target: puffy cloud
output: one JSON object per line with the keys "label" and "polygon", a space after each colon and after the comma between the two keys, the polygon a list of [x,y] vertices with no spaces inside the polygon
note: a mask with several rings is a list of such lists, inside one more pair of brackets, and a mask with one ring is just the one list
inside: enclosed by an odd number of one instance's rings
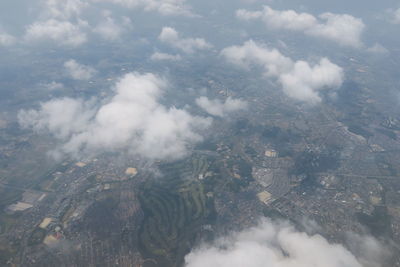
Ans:
{"label": "puffy cloud", "polygon": [[18,116],[21,127],[32,128],[36,131],[48,131],[63,142],[58,152],[78,157],[84,155],[90,155],[94,153],[126,151],[135,155],[139,155],[151,159],[176,159],[184,156],[191,145],[202,140],[202,136],[199,132],[209,127],[212,121],[208,118],[193,116],[185,110],[173,107],[169,108],[159,103],[158,101],[167,85],[166,81],[156,75],[148,74],[131,73],[124,76],[114,87],[115,95],[109,100],[95,107],[92,101],[86,101],[68,98],[57,99],[41,104],[39,110],[20,111]]}
{"label": "puffy cloud", "polygon": [[[287,223],[273,223],[264,219],[257,226],[216,241],[213,245],[200,247],[194,250],[185,257],[185,267],[201,267],[205,266],[210,267],[264,267],[268,266],[281,267],[351,267],[374,266],[372,265],[362,265],[362,261],[343,246],[339,244],[331,244],[326,239],[319,235],[309,235],[305,233],[297,231],[294,227]],[[363,250],[361,256],[367,251]],[[376,267],[381,265],[373,265]]]}
{"label": "puffy cloud", "polygon": [[244,20],[251,20],[258,19],[263,21],[269,28],[276,29],[282,29],[302,32],[308,35],[327,39],[335,42],[343,46],[357,47],[363,47],[361,36],[365,28],[363,21],[350,15],[344,14],[323,13],[317,17],[307,13],[298,13],[293,10],[287,10],[283,11],[275,10],[268,6],[264,6],[263,11],[250,11],[242,9],[236,11],[237,17]]}
{"label": "puffy cloud", "polygon": [[319,63],[312,66],[307,61],[297,61],[295,62],[291,59],[282,55],[278,50],[265,47],[258,44],[251,40],[245,43],[241,46],[234,46],[226,48],[221,51],[221,55],[226,58],[228,62],[239,66],[248,68],[252,65],[257,65],[263,67],[267,77],[275,77],[282,86],[284,93],[288,96],[298,100],[308,102],[312,104],[320,102],[319,91],[324,89],[340,87],[343,81],[343,70],[338,66],[332,63],[327,58],[322,58]]}
{"label": "puffy cloud", "polygon": [[293,69],[289,72],[280,75],[279,80],[283,87],[284,92],[290,97],[303,101],[306,101],[314,103],[321,101],[318,91],[327,87],[336,88],[341,86],[343,79],[343,73],[340,67],[332,63],[326,58],[322,58],[319,63],[311,67],[308,62],[300,61],[295,62]]}
{"label": "puffy cloud", "polygon": [[262,66],[266,70],[266,75],[271,76],[278,76],[282,73],[286,73],[293,69],[293,61],[289,58],[284,56],[276,49],[269,49],[258,44],[251,40],[246,42],[245,42],[243,46],[233,46],[226,48],[221,51],[221,55],[225,57],[232,64],[247,68],[254,64]]}
{"label": "puffy cloud", "polygon": [[197,50],[206,50],[212,48],[212,45],[210,44],[202,38],[182,38],[180,37],[178,32],[173,28],[169,27],[164,27],[161,32],[159,36],[159,40],[171,46],[181,50],[186,53],[193,53]]}
{"label": "puffy cloud", "polygon": [[156,61],[168,60],[171,61],[178,61],[182,59],[180,55],[173,55],[165,53],[157,52],[156,52],[152,54],[151,59],[151,60]]}
{"label": "puffy cloud", "polygon": [[222,117],[232,112],[242,110],[247,108],[247,102],[238,99],[234,99],[230,97],[228,97],[224,103],[218,99],[212,100],[211,100],[204,96],[203,96],[196,99],[196,104],[204,110],[210,115]]}
{"label": "puffy cloud", "polygon": [[270,27],[278,29],[297,30],[305,30],[310,28],[317,24],[317,20],[314,16],[307,13],[298,13],[292,10],[280,11],[274,10],[268,6],[264,6],[263,11],[255,11],[255,12],[244,10],[238,10],[236,14],[238,18],[246,20],[257,19],[261,19]]}
{"label": "puffy cloud", "polygon": [[62,45],[75,47],[80,45],[86,42],[87,38],[86,34],[83,30],[88,26],[87,22],[83,21],[79,21],[76,25],[68,21],[62,21],[54,19],[48,19],[50,20],[36,22],[28,26],[25,36],[25,39],[29,41],[37,41],[50,40]]}
{"label": "puffy cloud", "polygon": [[74,133],[84,131],[88,123],[95,113],[93,105],[90,101],[86,102],[81,99],[61,98],[46,102],[41,104],[40,110],[36,111],[37,110],[20,111],[18,115],[18,119],[21,126],[25,128],[33,128],[36,132],[47,131],[53,134],[56,138],[65,139],[73,135]]}
{"label": "puffy cloud", "polygon": [[25,37],[25,41],[53,41],[60,45],[76,47],[86,42],[87,38],[85,31],[89,28],[89,24],[85,21],[79,18],[83,9],[89,6],[89,4],[82,0],[43,0],[42,3],[41,15],[39,20],[29,25],[26,30]]}
{"label": "puffy cloud", "polygon": [[0,46],[8,46],[13,45],[16,41],[15,37],[5,32],[0,29]]}
{"label": "puffy cloud", "polygon": [[147,11],[154,11],[158,12],[162,15],[168,16],[175,15],[191,16],[195,16],[191,11],[190,6],[186,4],[186,0],[91,0],[97,2],[103,1],[101,2],[109,2],[125,6],[129,8],[141,8]]}
{"label": "puffy cloud", "polygon": [[104,15],[104,20],[99,23],[93,30],[94,32],[98,34],[105,39],[110,41],[114,41],[120,39],[121,35],[129,28],[131,27],[131,23],[132,23],[130,19],[126,17],[124,17],[122,23],[118,23],[108,14]]}
{"label": "puffy cloud", "polygon": [[311,28],[306,31],[306,34],[312,35],[318,37],[322,37],[332,41],[334,41],[344,46],[360,47],[364,46],[361,40],[361,36],[364,30],[365,26],[362,20],[346,14],[339,14],[325,13],[318,17],[326,23],[320,23]]}
{"label": "puffy cloud", "polygon": [[80,64],[74,60],[71,59],[64,63],[64,66],[71,77],[76,80],[88,80],[92,78],[95,75],[96,71],[94,68]]}

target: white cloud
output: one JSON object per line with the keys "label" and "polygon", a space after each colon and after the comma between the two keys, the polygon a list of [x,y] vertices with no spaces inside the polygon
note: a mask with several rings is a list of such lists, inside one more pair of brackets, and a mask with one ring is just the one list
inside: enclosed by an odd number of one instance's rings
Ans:
{"label": "white cloud", "polygon": [[221,55],[230,63],[243,67],[248,68],[252,65],[261,66],[265,71],[266,77],[275,77],[282,87],[285,94],[297,100],[304,101],[313,104],[320,102],[319,91],[329,88],[336,88],[340,87],[343,81],[343,70],[338,66],[332,63],[327,58],[322,58],[319,63],[312,66],[307,61],[295,61],[282,55],[278,50],[265,47],[258,44],[251,40],[245,43],[241,46],[233,46],[226,48],[221,51]]}
{"label": "white cloud", "polygon": [[400,8],[396,10],[395,9],[394,16],[394,21],[396,24],[400,24]]}
{"label": "white cloud", "polygon": [[150,159],[176,159],[185,155],[190,146],[202,140],[202,136],[198,133],[210,126],[212,119],[190,115],[187,111],[173,107],[169,108],[159,103],[158,101],[167,85],[166,81],[159,77],[152,74],[131,73],[124,76],[114,87],[115,95],[109,100],[100,104],[95,108],[92,101],[85,101],[77,99],[66,98],[53,100],[42,104],[39,110],[20,111],[18,116],[21,127],[32,128],[36,131],[48,131],[64,142],[57,152],[78,157],[84,155],[90,155],[94,153],[126,151],[135,155],[140,155]]}
{"label": "white cloud", "polygon": [[147,11],[156,11],[162,15],[169,16],[175,15],[190,16],[195,16],[191,10],[191,6],[187,5],[186,0],[91,0],[97,2],[110,2],[116,4],[122,5],[129,8],[141,8]]}
{"label": "white cloud", "polygon": [[388,246],[381,243],[373,237],[369,236],[365,236],[350,232],[346,234],[346,243],[348,247],[354,255],[359,255],[358,261],[359,260],[363,267],[379,267],[383,265],[382,263],[386,261],[384,260],[392,257],[392,249]]}
{"label": "white cloud", "polygon": [[[310,236],[305,233],[297,231],[294,227],[287,223],[273,223],[263,219],[258,226],[249,229],[218,240],[211,246],[205,246],[195,249],[185,257],[185,267],[201,267],[205,266],[210,267],[264,267],[268,266],[279,267],[366,267],[377,267],[381,265],[363,265],[361,260],[340,244],[331,244],[323,237],[319,235],[314,235]],[[368,251],[363,250],[361,256]]]}
{"label": "white cloud", "polygon": [[202,38],[182,38],[180,37],[178,32],[173,28],[169,27],[164,27],[161,32],[159,36],[159,40],[171,46],[181,50],[186,53],[193,53],[197,50],[206,50],[212,48],[212,45],[210,44]]}
{"label": "white cloud", "polygon": [[268,6],[264,6],[264,9],[261,11],[257,11],[237,10],[236,14],[238,18],[245,20],[258,19],[262,19],[269,27],[278,29],[297,30],[305,30],[310,28],[317,24],[317,19],[313,16],[307,13],[298,13],[292,10],[280,11],[274,10]]}
{"label": "white cloud", "polygon": [[112,17],[108,17],[103,21],[101,22],[92,30],[96,33],[103,37],[104,39],[113,41],[119,39],[122,32],[122,30],[120,26],[115,23],[114,19],[110,18]]}
{"label": "white cloud", "polygon": [[[247,3],[254,3],[260,0],[241,0],[242,2]],[[274,0],[265,0],[262,2],[270,3],[274,2]]]}
{"label": "white cloud", "polygon": [[46,88],[46,89],[52,91],[56,90],[60,90],[64,88],[64,85],[63,84],[58,82],[52,81],[53,82],[42,84],[40,85]]}
{"label": "white cloud", "polygon": [[368,48],[367,51],[372,53],[379,54],[388,54],[389,52],[389,50],[382,45],[378,43],[375,44],[371,47]]}
{"label": "white cloud", "polygon": [[223,117],[230,113],[237,111],[246,109],[247,107],[247,102],[243,101],[239,99],[234,99],[230,97],[228,97],[224,103],[218,99],[212,100],[211,100],[204,96],[203,96],[196,99],[196,104],[204,110],[209,114],[215,116]]}
{"label": "white cloud", "polygon": [[71,17],[80,15],[83,9],[87,7],[88,7],[88,3],[81,0],[46,0],[44,3],[45,10],[44,12],[45,16],[56,19],[60,19],[65,20],[71,18]]}
{"label": "white cloud", "polygon": [[293,10],[287,10],[283,11],[275,10],[268,6],[264,6],[263,11],[250,11],[242,9],[236,11],[237,17],[244,20],[251,20],[258,19],[263,21],[267,27],[278,30],[282,29],[294,31],[299,31],[305,34],[326,39],[337,43],[343,46],[348,46],[358,48],[364,46],[361,40],[361,36],[365,28],[363,21],[350,15],[344,14],[323,13],[317,17],[307,13],[298,13]]}
{"label": "white cloud", "polygon": [[389,21],[394,24],[400,24],[400,8],[396,9],[391,9],[387,10],[387,12],[389,15]]}
{"label": "white cloud", "polygon": [[262,46],[251,40],[246,42],[245,42],[243,46],[233,46],[226,48],[221,51],[221,55],[225,57],[232,64],[247,68],[254,64],[264,67],[267,76],[278,76],[282,73],[286,73],[293,69],[293,61],[289,58],[284,56],[276,49],[271,49]]}
{"label": "white cloud", "polygon": [[63,21],[52,19],[48,19],[50,20],[36,22],[28,26],[25,35],[25,39],[29,41],[43,41],[48,40],[56,42],[58,44],[62,45],[75,47],[81,45],[87,41],[87,37],[84,29],[88,27],[87,22],[83,21],[79,21],[76,25],[68,21]]}
{"label": "white cloud", "polygon": [[25,40],[30,42],[53,41],[59,45],[76,47],[86,42],[87,40],[86,30],[88,30],[89,26],[88,22],[80,19],[81,11],[90,5],[82,0],[43,0],[40,18],[38,21],[34,22],[27,27],[25,34]]}
{"label": "white cloud", "polygon": [[71,77],[76,80],[89,80],[96,74],[96,70],[94,68],[80,64],[74,60],[71,59],[64,63],[64,66]]}
{"label": "white cloud", "polygon": [[93,30],[94,32],[98,34],[102,37],[107,40],[115,40],[119,39],[122,32],[122,30],[120,26],[115,23],[114,19],[113,19],[109,17],[105,18],[105,21],[100,22]]}
{"label": "white cloud", "polygon": [[156,52],[152,54],[151,59],[151,60],[156,61],[168,60],[169,61],[180,61],[182,59],[180,55],[173,55],[166,53]]}
{"label": "white cloud", "polygon": [[326,22],[320,23],[311,28],[306,31],[306,34],[312,35],[318,37],[322,37],[332,41],[334,41],[344,46],[359,47],[364,46],[361,40],[361,36],[365,28],[365,26],[361,19],[345,14],[339,14],[325,13],[318,16],[322,20]]}
{"label": "white cloud", "polygon": [[98,34],[103,38],[110,41],[114,41],[120,39],[122,34],[131,28],[132,28],[132,21],[127,17],[122,17],[122,21],[120,22],[115,21],[115,19],[111,17],[111,12],[107,11],[106,9],[103,13],[103,18],[93,30],[93,32],[97,33]]}
{"label": "white cloud", "polygon": [[73,135],[74,133],[84,131],[87,126],[88,121],[92,118],[95,113],[92,102],[86,102],[81,99],[61,98],[46,102],[41,104],[40,110],[36,111],[37,110],[20,111],[18,115],[18,119],[21,126],[26,128],[30,127],[37,132],[48,131],[53,134],[56,138],[65,139]]}
{"label": "white cloud", "polygon": [[5,32],[0,29],[0,46],[8,46],[13,45],[16,41],[15,37],[14,37],[6,32]]}
{"label": "white cloud", "polygon": [[284,91],[288,96],[298,100],[311,102],[314,103],[321,101],[318,91],[328,87],[333,88],[337,88],[342,85],[343,77],[343,72],[340,67],[332,63],[326,58],[322,58],[318,64],[311,66],[308,62],[300,61],[295,62],[293,68],[290,72],[280,75],[279,80],[283,87]]}

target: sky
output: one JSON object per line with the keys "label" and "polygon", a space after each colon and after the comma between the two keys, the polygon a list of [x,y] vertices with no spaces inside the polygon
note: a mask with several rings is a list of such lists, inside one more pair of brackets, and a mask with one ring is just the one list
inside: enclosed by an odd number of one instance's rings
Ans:
{"label": "sky", "polygon": [[[56,159],[71,157],[78,159],[109,152],[122,152],[152,160],[175,160],[185,157],[195,145],[205,140],[207,133],[218,121],[248,110],[251,105],[239,96],[220,99],[207,94],[207,88],[190,88],[196,91],[189,103],[169,101],[176,95],[184,95],[188,88],[181,88],[175,66],[187,66],[195,71],[212,62],[241,74],[254,76],[266,87],[270,85],[295,105],[310,107],[324,105],[326,95],[332,97],[353,74],[346,63],[351,56],[376,63],[376,74],[399,61],[398,46],[398,30],[400,26],[400,4],[396,1],[364,1],[268,0],[236,0],[228,1],[150,0],[2,0],[0,4],[0,91],[1,115],[17,122],[23,130],[52,136],[58,143],[48,154]],[[369,261],[344,246],[331,244],[321,236],[303,233],[286,224],[261,221],[257,227],[195,249],[186,258],[186,266],[242,266],[259,267],[270,266],[285,267],[296,266],[339,267],[380,266],[379,262]],[[379,255],[379,244],[365,236],[358,238],[366,238],[371,246],[363,249],[371,250]],[[305,249],[321,251],[316,258],[305,256]],[[393,98],[390,84],[387,92],[378,93],[398,102],[400,98]],[[11,115],[7,113],[11,106],[16,109]]]}
{"label": "sky", "polygon": [[[202,132],[211,126],[215,117],[222,117],[238,110],[245,110],[247,103],[239,99],[228,99],[224,104],[218,99],[211,99],[200,95],[192,103],[205,111],[201,116],[191,114],[187,107],[175,108],[174,104],[164,105],[160,103],[166,92],[176,89],[170,79],[174,80],[171,64],[194,64],[198,60],[216,57],[227,66],[241,72],[258,75],[260,80],[273,83],[289,99],[312,106],[323,104],[322,92],[332,94],[341,87],[348,75],[338,55],[344,51],[349,55],[360,54],[384,59],[391,51],[379,37],[372,41],[366,38],[371,24],[382,23],[390,27],[397,27],[400,22],[398,8],[395,3],[388,1],[360,14],[359,4],[338,3],[323,6],[316,1],[260,1],[242,0],[232,1],[232,5],[226,6],[223,1],[205,1],[200,4],[184,0],[44,0],[40,1],[3,1],[1,11],[4,15],[0,21],[0,49],[9,56],[23,57],[23,51],[34,60],[37,53],[41,61],[46,60],[43,68],[55,68],[55,76],[62,75],[64,79],[53,80],[44,73],[40,73],[40,86],[48,88],[59,88],[59,98],[35,99],[30,107],[21,109],[17,117],[23,128],[41,132],[47,131],[61,142],[52,154],[79,157],[101,152],[115,151],[125,147],[132,153],[155,159],[184,157],[190,147],[203,140]],[[111,73],[119,77],[111,83],[99,85],[107,92],[107,99],[94,92],[83,97],[62,92],[65,83],[81,87],[110,75],[110,70],[104,67],[103,61],[121,60],[126,56],[140,62],[151,62],[139,66],[146,71],[133,68],[129,72]],[[155,83],[149,87],[157,87],[157,93],[149,95],[141,94],[136,97],[122,92],[126,80],[131,79],[143,83]],[[154,135],[151,123],[144,125],[145,120],[158,125],[160,119],[164,121],[166,129],[165,136]],[[144,112],[148,118],[136,122],[118,121],[137,112]],[[114,58],[97,57],[102,49],[116,50]],[[164,65],[169,66],[167,75],[154,71]],[[59,110],[70,109],[70,114],[59,118]],[[80,122],[72,123],[78,113],[85,114]],[[122,130],[125,134],[121,141],[115,138]],[[161,148],[156,152],[145,149],[154,146]],[[315,52],[306,49],[308,45],[316,48]],[[21,69],[17,62],[12,62],[16,69]],[[137,138],[144,145],[133,144]],[[134,92],[137,85],[128,85]],[[143,103],[142,97],[151,102]],[[177,125],[180,120],[184,121],[183,125]],[[163,141],[156,143],[155,138]]]}

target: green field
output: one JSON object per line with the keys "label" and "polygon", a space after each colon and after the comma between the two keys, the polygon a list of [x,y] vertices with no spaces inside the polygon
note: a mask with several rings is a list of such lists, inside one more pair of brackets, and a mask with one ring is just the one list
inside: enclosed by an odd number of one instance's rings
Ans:
{"label": "green field", "polygon": [[213,201],[206,196],[207,191],[205,185],[197,179],[187,177],[195,177],[207,171],[210,164],[206,158],[201,157],[194,157],[187,161],[175,164],[162,166],[161,169],[165,177],[156,181],[150,181],[144,185],[140,195],[140,202],[145,215],[145,218],[142,224],[139,236],[139,244],[142,255],[146,258],[152,258],[158,263],[157,266],[169,267],[170,266],[179,266],[182,262],[184,256],[188,251],[195,240],[202,225],[210,221],[214,214]]}

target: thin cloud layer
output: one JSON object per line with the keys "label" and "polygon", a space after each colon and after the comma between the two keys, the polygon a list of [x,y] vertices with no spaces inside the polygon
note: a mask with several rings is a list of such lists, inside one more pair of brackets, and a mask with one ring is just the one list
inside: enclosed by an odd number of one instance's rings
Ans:
{"label": "thin cloud layer", "polygon": [[15,37],[0,29],[0,46],[9,46],[13,45],[16,41],[16,39]]}
{"label": "thin cloud layer", "polygon": [[63,84],[58,82],[52,81],[52,82],[41,84],[41,86],[42,86],[46,89],[51,91],[60,90],[64,88],[64,85]]}
{"label": "thin cloud layer", "polygon": [[174,55],[166,53],[156,52],[151,55],[151,60],[156,61],[165,61],[163,60],[170,61],[179,61],[183,58],[179,55]]}
{"label": "thin cloud layer", "polygon": [[99,34],[102,38],[106,40],[111,41],[119,40],[124,32],[131,28],[132,26],[132,22],[129,18],[125,17],[122,17],[122,22],[118,22],[113,18],[111,16],[110,12],[103,12],[105,13],[103,17],[102,21],[99,22],[97,26],[94,27],[93,32]]}
{"label": "thin cloud layer", "polygon": [[211,100],[204,96],[203,96],[196,99],[196,104],[209,114],[214,116],[223,117],[229,114],[230,113],[246,109],[247,107],[247,102],[241,100],[228,97],[225,102],[223,102],[218,99]]}
{"label": "thin cloud layer", "polygon": [[278,50],[265,47],[251,40],[246,42],[241,46],[233,46],[226,48],[221,51],[221,55],[229,62],[235,65],[248,68],[253,65],[259,66],[263,68],[267,77],[275,77],[282,87],[285,94],[297,100],[307,102],[311,104],[319,103],[321,99],[318,91],[331,88],[337,88],[341,86],[343,81],[343,70],[338,66],[329,61],[327,58],[323,58],[316,64],[312,65],[305,61],[295,61],[282,55]]}
{"label": "thin cloud layer", "polygon": [[396,24],[400,24],[400,8],[396,9],[390,9],[386,12],[389,14],[389,19],[391,23]]}
{"label": "thin cloud layer", "polygon": [[38,132],[49,132],[62,142],[61,147],[56,151],[57,155],[65,154],[77,157],[104,152],[126,152],[155,160],[162,159],[176,159],[185,155],[190,147],[203,139],[200,133],[211,125],[212,119],[192,115],[185,110],[173,107],[169,108],[159,103],[158,101],[167,85],[166,81],[156,75],[148,74],[131,73],[124,76],[114,87],[115,94],[110,100],[98,105],[91,101],[86,101],[79,99],[64,98],[52,100],[42,104],[38,110],[20,111],[18,116],[20,125],[26,128],[30,128]]}
{"label": "thin cloud layer", "polygon": [[91,8],[93,4],[89,1],[75,0],[48,0],[43,2],[41,15],[39,20],[28,26],[25,35],[25,40],[30,41],[46,41],[50,40],[54,42],[58,45],[77,47],[88,41],[88,33],[94,33],[106,40],[111,41],[119,40],[121,36],[126,30],[130,29],[132,23],[129,18],[123,16],[120,20],[116,21],[111,15],[111,12],[106,10],[102,12],[102,15],[97,25],[90,25],[84,18],[83,10]]}
{"label": "thin cloud layer", "polygon": [[77,47],[87,42],[88,38],[86,32],[90,27],[87,21],[81,19],[80,16],[83,10],[89,6],[89,3],[81,0],[46,0],[41,2],[41,12],[40,19],[27,26],[24,38],[26,42],[46,42],[50,41],[55,43],[57,45],[73,47]]}
{"label": "thin cloud layer", "polygon": [[342,14],[324,13],[316,17],[307,13],[298,13],[293,10],[287,10],[283,11],[275,10],[268,6],[264,6],[263,10],[259,11],[250,11],[242,9],[237,10],[236,14],[239,19],[246,20],[262,20],[268,28],[280,30],[280,29],[303,32],[304,34],[329,40],[337,43],[343,46],[348,46],[358,48],[363,46],[361,38],[363,31],[364,33],[365,26],[362,20],[347,14]]}
{"label": "thin cloud layer", "polygon": [[164,27],[161,32],[159,36],[159,40],[175,48],[179,49],[188,54],[193,53],[198,50],[208,50],[208,49],[212,48],[212,45],[202,38],[181,38],[179,34],[174,28],[168,27]]}
{"label": "thin cloud layer", "polygon": [[388,54],[389,52],[389,50],[380,44],[379,43],[375,43],[375,44],[367,49],[368,52],[378,54]]}
{"label": "thin cloud layer", "polygon": [[64,66],[67,72],[73,79],[78,80],[89,80],[96,74],[96,70],[93,68],[89,66],[83,65],[74,60],[71,59],[64,63]]}
{"label": "thin cloud layer", "polygon": [[79,16],[83,10],[89,6],[90,5],[86,2],[81,0],[46,0],[44,3],[44,15],[48,17],[56,19],[67,20],[73,17]]}
{"label": "thin cloud layer", "polygon": [[396,24],[400,24],[400,8],[394,11],[394,21]]}
{"label": "thin cloud layer", "polygon": [[91,0],[94,2],[108,2],[124,6],[130,8],[141,8],[147,11],[155,11],[165,16],[174,16],[178,15],[185,16],[196,16],[192,12],[190,6],[186,2],[186,0]]}
{"label": "thin cloud layer", "polygon": [[54,19],[50,19],[45,21],[38,21],[28,26],[26,31],[25,38],[28,41],[40,42],[43,41],[52,41],[60,45],[76,47],[83,44],[83,43],[87,42],[87,36],[84,29],[88,27],[87,22],[83,21],[79,21],[78,23],[74,24],[68,21],[62,21]]}
{"label": "thin cloud layer", "polygon": [[[310,236],[305,233],[297,231],[294,227],[287,223],[273,223],[264,219],[258,226],[216,241],[213,245],[201,247],[193,251],[185,257],[185,267],[201,267],[205,266],[210,267],[265,267],[269,266],[278,267],[354,267],[373,266],[377,267],[381,265],[363,265],[361,260],[354,255],[342,245],[329,243],[326,239],[319,235],[314,235]],[[362,255],[370,251],[362,250]]]}
{"label": "thin cloud layer", "polygon": [[106,17],[104,21],[100,22],[94,29],[93,31],[103,37],[104,39],[109,40],[116,40],[120,38],[122,31],[121,26],[117,25],[113,18],[109,17]]}

